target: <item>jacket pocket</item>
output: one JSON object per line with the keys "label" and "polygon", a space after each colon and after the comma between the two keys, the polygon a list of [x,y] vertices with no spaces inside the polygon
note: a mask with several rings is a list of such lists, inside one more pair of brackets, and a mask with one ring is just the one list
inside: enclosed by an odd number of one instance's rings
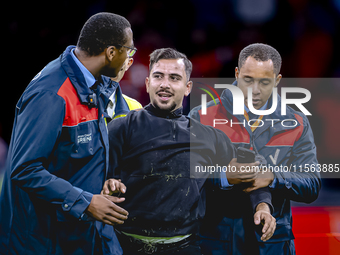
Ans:
{"label": "jacket pocket", "polygon": [[[267,241],[266,242],[266,243],[270,243],[288,241],[294,239],[294,238],[290,224],[277,224],[276,227],[276,229],[273,236]],[[262,232],[261,234],[262,227],[261,230],[259,228],[256,232],[257,241],[262,242],[260,238],[261,238]]]}

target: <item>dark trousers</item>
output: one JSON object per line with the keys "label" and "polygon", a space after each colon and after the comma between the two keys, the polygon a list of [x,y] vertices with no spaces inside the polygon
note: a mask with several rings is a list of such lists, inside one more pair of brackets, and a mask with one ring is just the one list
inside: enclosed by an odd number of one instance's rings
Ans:
{"label": "dark trousers", "polygon": [[141,240],[125,235],[117,231],[116,234],[123,250],[123,255],[141,255],[145,254],[162,255],[168,255],[172,254],[181,255],[201,255],[201,252],[198,239],[195,235],[193,235],[181,241],[173,243],[167,244],[154,244],[142,242]]}

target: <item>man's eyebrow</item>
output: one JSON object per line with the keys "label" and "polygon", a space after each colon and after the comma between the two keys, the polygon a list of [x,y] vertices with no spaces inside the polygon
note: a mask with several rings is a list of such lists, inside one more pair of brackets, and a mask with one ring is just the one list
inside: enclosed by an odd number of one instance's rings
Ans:
{"label": "man's eyebrow", "polygon": [[170,76],[176,76],[182,78],[183,78],[182,75],[175,73],[171,73]]}
{"label": "man's eyebrow", "polygon": [[155,74],[164,75],[164,73],[157,71],[156,71],[151,74],[153,75]]}
{"label": "man's eyebrow", "polygon": [[244,78],[253,79],[253,77],[248,75],[246,75],[242,78],[246,79]]}

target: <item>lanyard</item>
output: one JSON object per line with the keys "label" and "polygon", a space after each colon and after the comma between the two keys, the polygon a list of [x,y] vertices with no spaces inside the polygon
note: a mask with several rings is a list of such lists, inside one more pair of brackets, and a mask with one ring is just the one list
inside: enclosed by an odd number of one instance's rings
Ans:
{"label": "lanyard", "polygon": [[[263,115],[262,115],[255,121],[257,122],[254,122],[250,128],[251,128],[252,132],[256,131],[255,130],[259,125],[263,117]],[[247,112],[246,111],[245,109],[244,111],[244,115],[247,121],[249,122],[249,116]]]}

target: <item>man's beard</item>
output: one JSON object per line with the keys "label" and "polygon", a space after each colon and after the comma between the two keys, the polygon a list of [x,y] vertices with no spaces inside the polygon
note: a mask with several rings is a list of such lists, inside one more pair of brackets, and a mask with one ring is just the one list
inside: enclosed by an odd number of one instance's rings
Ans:
{"label": "man's beard", "polygon": [[165,111],[172,112],[176,107],[177,106],[175,102],[172,102],[172,104],[165,107],[159,107],[159,106],[156,101],[153,105],[154,105],[154,107],[162,111]]}

